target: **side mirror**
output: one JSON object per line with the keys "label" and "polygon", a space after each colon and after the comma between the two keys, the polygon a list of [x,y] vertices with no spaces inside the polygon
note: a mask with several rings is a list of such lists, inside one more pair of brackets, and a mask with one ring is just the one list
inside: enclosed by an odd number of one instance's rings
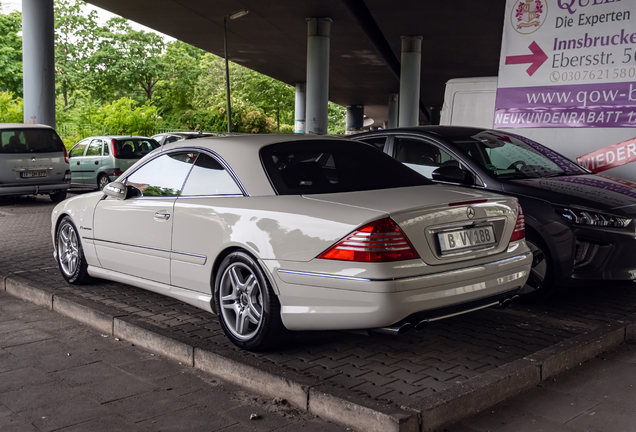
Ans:
{"label": "side mirror", "polygon": [[109,197],[120,200],[125,200],[127,193],[127,187],[123,183],[115,181],[117,182],[112,182],[108,184],[104,187],[103,192]]}
{"label": "side mirror", "polygon": [[474,180],[472,174],[456,166],[445,166],[438,168],[432,172],[432,179],[436,181],[449,182],[453,183],[468,184],[473,184]]}

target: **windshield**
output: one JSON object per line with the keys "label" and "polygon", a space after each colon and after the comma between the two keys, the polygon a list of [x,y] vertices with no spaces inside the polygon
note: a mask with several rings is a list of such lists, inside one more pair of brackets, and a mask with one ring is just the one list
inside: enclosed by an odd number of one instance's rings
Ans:
{"label": "windshield", "polygon": [[53,129],[43,128],[34,128],[32,129],[20,128],[14,129],[4,129],[0,131],[0,153],[43,153],[64,152],[64,144],[57,134]]}
{"label": "windshield", "polygon": [[540,144],[526,138],[512,134],[502,133],[494,131],[484,131],[471,136],[460,136],[448,137],[460,150],[497,178],[535,178],[587,174],[585,170],[570,160]]}
{"label": "windshield", "polygon": [[139,159],[149,153],[156,148],[160,147],[157,141],[151,138],[121,138],[114,141],[115,149],[115,157],[119,159]]}
{"label": "windshield", "polygon": [[265,147],[261,150],[261,159],[272,184],[279,195],[311,194],[345,192],[393,188],[433,184],[429,180],[387,155],[364,143],[337,140],[309,141],[276,144]]}

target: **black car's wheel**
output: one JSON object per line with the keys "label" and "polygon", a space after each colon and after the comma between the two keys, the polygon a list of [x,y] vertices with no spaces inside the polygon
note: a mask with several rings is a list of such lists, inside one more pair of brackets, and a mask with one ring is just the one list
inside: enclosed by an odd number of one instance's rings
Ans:
{"label": "black car's wheel", "polygon": [[215,308],[218,314],[221,325],[228,338],[236,345],[247,350],[264,350],[280,344],[286,340],[289,333],[282,324],[280,313],[280,304],[267,279],[254,259],[245,252],[238,251],[232,253],[225,258],[221,264],[215,280]]}
{"label": "black car's wheel", "polygon": [[67,193],[67,191],[60,191],[53,193],[49,194],[49,196],[52,202],[60,202],[66,199]]}
{"label": "black car's wheel", "polygon": [[91,280],[91,278],[87,271],[87,264],[76,227],[68,216],[65,216],[59,225],[56,236],[56,241],[57,261],[63,277],[68,282],[75,285],[83,284]]}
{"label": "black car's wheel", "polygon": [[100,175],[97,182],[98,188],[99,190],[103,190],[105,186],[109,183],[110,183],[110,179],[105,175]]}
{"label": "black car's wheel", "polygon": [[556,289],[554,285],[553,266],[551,258],[547,247],[540,237],[533,232],[526,231],[526,242],[532,254],[532,264],[529,277],[521,292],[523,294],[522,299],[530,301],[542,301],[547,299],[555,293]]}

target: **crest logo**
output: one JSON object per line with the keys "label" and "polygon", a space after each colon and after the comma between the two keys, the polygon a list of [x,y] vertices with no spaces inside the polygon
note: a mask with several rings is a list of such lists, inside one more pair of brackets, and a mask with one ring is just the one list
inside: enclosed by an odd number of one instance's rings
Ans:
{"label": "crest logo", "polygon": [[511,23],[513,27],[518,33],[525,34],[531,34],[540,28],[546,20],[547,14],[547,0],[517,0],[512,10]]}
{"label": "crest logo", "polygon": [[468,207],[466,211],[466,214],[469,219],[473,219],[475,216],[475,211],[473,207]]}

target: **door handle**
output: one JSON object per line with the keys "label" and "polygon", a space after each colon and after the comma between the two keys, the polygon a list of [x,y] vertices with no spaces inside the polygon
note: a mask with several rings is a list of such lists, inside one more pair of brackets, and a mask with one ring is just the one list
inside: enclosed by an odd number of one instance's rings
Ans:
{"label": "door handle", "polygon": [[79,160],[78,162],[76,162],[77,165],[81,165],[80,164]]}
{"label": "door handle", "polygon": [[155,214],[155,219],[158,219],[167,220],[170,218],[170,214],[168,213],[162,213],[158,212],[156,213]]}
{"label": "door handle", "polygon": [[99,164],[99,161],[96,161],[94,162],[96,166],[97,165]]}

